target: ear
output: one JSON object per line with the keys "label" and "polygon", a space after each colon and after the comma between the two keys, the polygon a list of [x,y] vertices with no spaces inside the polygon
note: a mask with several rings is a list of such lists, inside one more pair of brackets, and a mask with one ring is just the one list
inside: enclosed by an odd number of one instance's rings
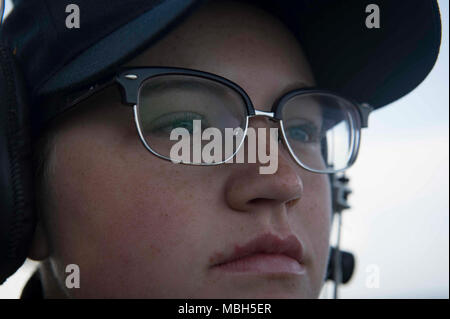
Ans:
{"label": "ear", "polygon": [[42,222],[38,221],[34,233],[31,245],[29,250],[28,257],[33,260],[38,261],[46,259],[49,255],[49,247],[48,243],[49,243],[47,236],[42,226]]}

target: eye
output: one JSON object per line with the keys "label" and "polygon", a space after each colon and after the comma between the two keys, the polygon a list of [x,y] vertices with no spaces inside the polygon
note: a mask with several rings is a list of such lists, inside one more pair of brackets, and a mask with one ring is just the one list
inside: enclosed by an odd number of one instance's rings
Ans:
{"label": "eye", "polygon": [[188,130],[190,134],[193,134],[193,120],[201,120],[202,128],[208,125],[205,119],[205,117],[200,114],[191,112],[174,112],[161,115],[155,119],[148,121],[144,124],[145,131],[152,134],[162,134],[166,135],[170,133],[173,129],[180,128],[184,128]]}
{"label": "eye", "polygon": [[291,124],[287,126],[286,130],[287,138],[294,142],[303,143],[319,143],[319,133],[318,129],[314,124],[310,123],[299,123],[297,124]]}

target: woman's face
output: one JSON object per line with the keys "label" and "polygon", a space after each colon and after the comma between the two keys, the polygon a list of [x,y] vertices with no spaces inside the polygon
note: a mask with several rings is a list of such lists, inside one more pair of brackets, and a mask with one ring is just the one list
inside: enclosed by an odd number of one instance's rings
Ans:
{"label": "woman's face", "polygon": [[[122,105],[118,89],[112,86],[85,101],[56,127],[55,147],[50,158],[49,192],[42,225],[44,236],[35,240],[47,243],[49,252],[44,268],[44,285],[47,296],[94,297],[187,298],[314,298],[319,295],[325,273],[328,255],[331,208],[329,183],[326,175],[310,173],[299,167],[290,156],[282,142],[278,146],[278,168],[275,174],[259,174],[259,162],[205,167],[175,164],[158,158],[145,149],[138,137],[131,108]],[[269,14],[252,7],[230,2],[209,4],[197,11],[166,37],[127,65],[134,66],[172,66],[196,69],[221,75],[240,85],[249,95],[256,109],[268,111],[275,99],[291,89],[314,85],[312,74],[299,44],[287,28]],[[303,250],[302,271],[266,271],[281,263],[280,269],[298,269],[289,261],[274,257],[258,263],[260,271],[232,271],[214,265],[234,253],[235,249],[263,235],[272,235],[281,239],[294,238],[300,242]],[[80,271],[80,289],[67,289],[64,284],[67,274],[65,270],[67,264],[78,264]],[[267,119],[255,117],[248,124],[254,127],[269,127]]]}

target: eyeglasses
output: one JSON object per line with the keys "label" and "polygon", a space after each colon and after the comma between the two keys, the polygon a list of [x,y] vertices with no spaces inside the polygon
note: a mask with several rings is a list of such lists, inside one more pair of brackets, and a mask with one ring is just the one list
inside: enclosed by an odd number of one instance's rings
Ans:
{"label": "eyeglasses", "polygon": [[[239,86],[226,78],[206,72],[191,69],[168,67],[141,67],[124,69],[113,79],[122,89],[124,103],[133,107],[137,130],[142,143],[152,154],[166,160],[171,160],[171,151],[177,142],[171,135],[176,130],[181,128],[192,136],[198,128],[193,127],[195,121],[201,121],[200,134],[213,135],[217,133],[224,148],[231,131],[234,138],[231,149],[223,149],[219,159],[213,162],[196,161],[191,158],[182,164],[207,165],[223,164],[236,155],[248,134],[249,119],[256,116],[264,116],[279,124],[282,139],[290,154],[297,164],[309,171],[317,173],[334,173],[345,170],[355,162],[359,149],[361,128],[367,127],[368,117],[372,109],[368,104],[359,104],[330,91],[314,88],[301,88],[290,91],[278,98],[273,104],[270,113],[255,109],[247,93]],[[202,139],[201,148],[205,147],[208,142]]]}

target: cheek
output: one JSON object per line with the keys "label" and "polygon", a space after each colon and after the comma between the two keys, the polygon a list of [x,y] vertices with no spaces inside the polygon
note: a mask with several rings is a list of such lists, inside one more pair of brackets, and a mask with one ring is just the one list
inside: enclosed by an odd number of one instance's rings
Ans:
{"label": "cheek", "polygon": [[313,175],[309,174],[307,178],[305,178],[303,197],[305,208],[304,212],[306,216],[303,226],[315,232],[314,237],[319,238],[328,238],[331,224],[332,208],[332,202],[330,185],[328,175]]}
{"label": "cheek", "polygon": [[303,178],[304,187],[302,197],[299,204],[296,224],[298,233],[305,242],[305,247],[307,247],[306,258],[306,262],[309,266],[312,283],[312,287],[319,287],[316,292],[318,294],[323,281],[327,265],[329,250],[329,245],[331,226],[331,216],[332,212],[331,195],[329,179],[328,175],[306,174]]}
{"label": "cheek", "polygon": [[315,232],[314,237],[328,237],[331,224],[332,208],[332,203],[330,183],[328,175],[321,175],[307,172],[303,178],[304,187],[301,201],[303,202],[303,206],[302,211],[305,217],[304,223],[301,223],[303,227]]}
{"label": "cheek", "polygon": [[142,278],[148,276],[154,276],[153,280],[144,280],[149,283],[165,279],[165,286],[171,286],[168,282],[170,276],[175,279],[178,269],[183,269],[182,265],[195,257],[202,250],[188,245],[192,235],[205,228],[201,223],[207,223],[199,215],[205,215],[198,203],[202,200],[200,190],[192,187],[192,179],[181,167],[158,159],[150,155],[147,151],[130,153],[140,156],[117,156],[118,152],[114,152],[98,144],[88,143],[72,143],[68,140],[58,150],[52,196],[54,204],[50,218],[51,241],[53,245],[53,258],[58,272],[63,276],[66,264],[77,263],[83,276],[85,293],[109,294],[124,291],[124,287],[133,286],[133,293],[144,295],[138,288],[149,290]]}

